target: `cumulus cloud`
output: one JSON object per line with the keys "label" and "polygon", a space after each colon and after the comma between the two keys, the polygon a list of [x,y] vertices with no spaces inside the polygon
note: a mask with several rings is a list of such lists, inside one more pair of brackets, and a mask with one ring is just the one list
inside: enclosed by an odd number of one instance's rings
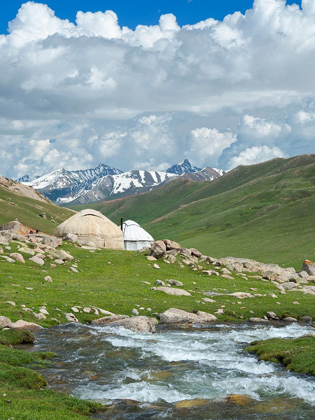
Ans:
{"label": "cumulus cloud", "polygon": [[111,10],[95,13],[78,11],[75,22],[59,18],[47,5],[33,2],[23,4],[13,21],[9,23],[9,34],[0,36],[0,138],[2,149],[0,160],[3,173],[9,176],[23,175],[23,172],[42,173],[64,165],[70,169],[95,165],[101,160],[126,170],[135,167],[164,168],[186,157],[191,158],[197,166],[220,165],[227,168],[241,162],[253,162],[278,155],[286,156],[314,151],[315,116],[315,81],[313,74],[315,63],[315,4],[313,0],[302,0],[302,8],[296,5],[287,5],[285,0],[255,0],[252,8],[244,14],[237,12],[220,21],[211,18],[181,27],[173,14],[162,15],[157,25],[138,25],[134,30],[120,25],[118,16]]}

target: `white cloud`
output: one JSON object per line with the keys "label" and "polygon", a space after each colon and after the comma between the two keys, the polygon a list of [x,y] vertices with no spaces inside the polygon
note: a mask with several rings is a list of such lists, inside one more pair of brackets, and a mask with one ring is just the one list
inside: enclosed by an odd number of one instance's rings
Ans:
{"label": "white cloud", "polygon": [[9,35],[0,35],[0,138],[2,150],[0,162],[3,173],[10,176],[22,175],[22,171],[41,173],[64,165],[74,168],[96,165],[100,160],[126,170],[135,167],[161,167],[181,161],[185,157],[191,158],[198,166],[219,164],[226,167],[251,155],[254,162],[262,156],[273,156],[281,151],[285,155],[314,152],[315,114],[315,79],[312,72],[315,67],[315,1],[303,0],[301,9],[296,5],[287,6],[285,0],[255,0],[254,5],[244,15],[238,12],[227,16],[222,22],[211,18],[181,27],[173,14],[162,15],[158,25],[138,25],[135,30],[120,26],[118,17],[114,11],[91,13],[78,11],[75,23],[60,18],[45,4],[29,2],[22,5],[16,17],[9,25]]}
{"label": "white cloud", "polygon": [[258,147],[257,146],[249,148],[242,151],[239,155],[232,158],[229,163],[229,168],[231,169],[237,166],[242,165],[249,165],[258,163],[266,161],[272,159],[277,158],[281,158],[286,157],[284,153],[280,148],[276,147],[271,148],[267,146],[262,146]]}

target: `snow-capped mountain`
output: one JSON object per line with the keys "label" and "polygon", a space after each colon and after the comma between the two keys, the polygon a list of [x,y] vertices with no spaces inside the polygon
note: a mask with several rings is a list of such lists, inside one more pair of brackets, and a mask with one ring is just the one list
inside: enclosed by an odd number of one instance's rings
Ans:
{"label": "snow-capped mountain", "polygon": [[85,191],[90,189],[93,182],[102,177],[109,175],[116,175],[122,173],[122,171],[100,163],[96,168],[74,171],[68,171],[64,169],[60,169],[51,173],[38,178],[33,181],[24,183],[31,186],[35,189],[40,191],[54,202],[63,202],[67,203],[72,201],[85,192]]}
{"label": "snow-capped mountain", "polygon": [[202,170],[194,166],[186,159],[181,165],[174,165],[165,172],[138,170],[132,170],[124,173],[119,170],[103,164],[98,165],[96,168],[74,171],[69,171],[64,169],[60,169],[31,181],[29,176],[21,177],[23,183],[32,187],[45,195],[52,201],[60,205],[85,203],[89,203],[104,200],[109,200],[125,196],[133,195],[151,190],[160,186],[180,176],[195,181],[213,180],[222,175],[224,171],[207,167]]}
{"label": "snow-capped mountain", "polygon": [[29,175],[25,175],[17,179],[15,179],[15,182],[22,183],[29,183],[33,180],[32,179]]}
{"label": "snow-capped mountain", "polygon": [[185,173],[181,176],[182,178],[189,179],[193,181],[212,181],[224,175],[227,171],[226,171],[219,169],[208,167],[205,168],[197,172]]}
{"label": "snow-capped mountain", "polygon": [[[117,175],[108,175],[99,179],[92,183],[89,190],[86,190],[75,197],[71,197],[73,203],[87,203],[117,198],[125,196],[132,195],[148,191],[162,185],[178,176],[174,174],[168,174],[164,172],[137,170],[134,170]],[[63,198],[58,201],[63,204],[69,202],[68,198]]]}
{"label": "snow-capped mountain", "polygon": [[165,172],[170,173],[181,175],[185,173],[192,173],[201,171],[202,169],[195,166],[190,163],[188,159],[185,159],[183,163],[181,164],[176,164],[171,167]]}

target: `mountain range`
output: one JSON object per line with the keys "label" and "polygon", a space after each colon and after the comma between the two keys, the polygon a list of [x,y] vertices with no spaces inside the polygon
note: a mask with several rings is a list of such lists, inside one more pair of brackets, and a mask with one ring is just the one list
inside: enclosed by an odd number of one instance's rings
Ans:
{"label": "mountain range", "polygon": [[124,172],[118,169],[102,164],[98,165],[96,168],[76,171],[68,171],[65,169],[61,169],[40,177],[33,179],[28,175],[16,180],[34,188],[59,205],[91,203],[103,200],[109,200],[121,197],[140,194],[161,186],[170,181],[180,176],[186,177],[194,181],[202,181],[213,180],[223,175],[224,171],[218,169],[208,168],[201,169],[191,164],[186,158],[183,163],[174,165],[165,172],[157,171],[135,170]]}

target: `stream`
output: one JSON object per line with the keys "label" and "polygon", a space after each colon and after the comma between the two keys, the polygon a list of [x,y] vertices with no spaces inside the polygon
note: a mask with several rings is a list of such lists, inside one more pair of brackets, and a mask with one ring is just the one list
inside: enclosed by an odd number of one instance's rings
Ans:
{"label": "stream", "polygon": [[37,342],[29,351],[53,351],[59,355],[51,366],[40,371],[43,376],[49,381],[51,388],[71,394],[79,398],[93,400],[106,405],[107,409],[93,418],[114,420],[131,419],[285,419],[315,419],[315,378],[305,375],[300,375],[289,372],[279,365],[267,362],[259,362],[256,356],[242,351],[251,341],[277,337],[297,337],[314,331],[313,327],[294,324],[284,326],[243,324],[239,325],[222,324],[184,329],[166,329],[160,328],[156,334],[145,334],[135,333],[127,330],[108,327],[67,324],[36,334]]}

